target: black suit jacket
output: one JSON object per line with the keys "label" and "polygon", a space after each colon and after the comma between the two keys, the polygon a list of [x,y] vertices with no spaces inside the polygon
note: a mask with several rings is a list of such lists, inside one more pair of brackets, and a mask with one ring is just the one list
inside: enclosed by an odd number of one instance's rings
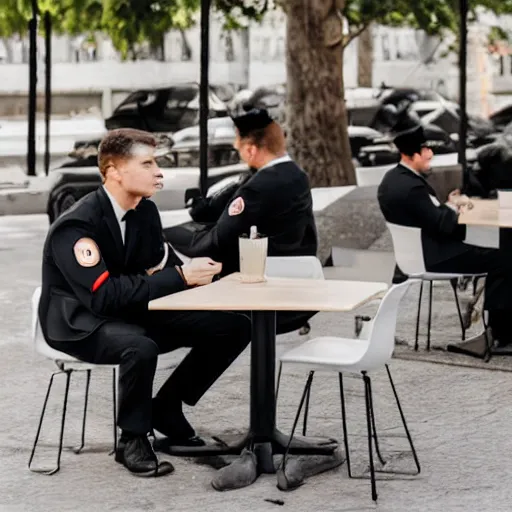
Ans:
{"label": "black suit jacket", "polygon": [[458,223],[458,216],[456,212],[440,202],[435,191],[422,176],[417,175],[400,164],[387,172],[378,188],[378,199],[381,210],[387,222],[405,226],[421,228],[422,242],[425,264],[427,269],[432,266],[457,256],[467,251],[467,246],[462,242],[466,235],[466,226]]}
{"label": "black suit jacket", "polygon": [[[164,241],[161,223],[157,208],[152,201],[143,199],[136,208],[133,219],[127,227],[125,245],[122,240],[119,226],[110,201],[102,187],[101,187],[80,200],[69,210],[56,220],[48,232],[43,251],[42,278],[42,291],[39,309],[39,316],[43,333],[48,343],[85,339],[101,325],[110,319],[119,319],[137,323],[137,317],[146,313],[149,301],[184,289],[185,285],[175,265],[182,264],[170,247],[166,268],[150,276],[145,272],[162,262],[164,255]],[[99,250],[99,261],[91,266],[84,266],[78,262],[74,249],[76,242],[82,238],[93,239]]]}
{"label": "black suit jacket", "polygon": [[[239,270],[239,255],[238,240],[241,235],[248,235],[252,225],[256,225],[259,233],[268,237],[268,256],[289,256],[316,255],[318,244],[309,180],[307,174],[292,161],[287,161],[259,170],[237,190],[223,210],[217,222],[195,233],[190,241],[181,243],[177,240],[171,240],[175,249],[191,257],[208,256],[223,263],[222,275],[225,275]],[[230,205],[241,198],[243,202],[243,211],[235,215],[230,215]]]}

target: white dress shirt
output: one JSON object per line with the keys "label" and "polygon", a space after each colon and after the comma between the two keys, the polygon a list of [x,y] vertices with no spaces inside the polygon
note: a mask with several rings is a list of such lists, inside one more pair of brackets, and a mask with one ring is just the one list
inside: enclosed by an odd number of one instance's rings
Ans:
{"label": "white dress shirt", "polygon": [[287,154],[285,155],[272,160],[258,170],[262,170],[262,169],[275,165],[285,162],[292,161],[291,157]]}
{"label": "white dress shirt", "polygon": [[124,245],[125,240],[126,222],[123,218],[127,211],[122,208],[117,202],[110,192],[109,192],[104,185],[103,188],[112,205],[113,210],[119,225],[122,240]]}

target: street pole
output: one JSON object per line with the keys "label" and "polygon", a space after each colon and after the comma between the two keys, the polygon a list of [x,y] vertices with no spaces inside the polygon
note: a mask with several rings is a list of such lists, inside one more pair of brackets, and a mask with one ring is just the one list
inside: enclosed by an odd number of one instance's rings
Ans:
{"label": "street pole", "polygon": [[460,37],[459,60],[459,91],[460,113],[459,140],[459,150],[458,161],[461,166],[463,174],[463,178],[462,185],[464,189],[467,186],[468,176],[466,151],[467,145],[467,126],[468,122],[467,117],[467,27],[468,5],[468,0],[459,0],[460,22]]}
{"label": "street pole", "polygon": [[52,32],[52,21],[50,13],[46,11],[44,15],[45,45],[45,147],[44,166],[46,175],[49,175],[50,159],[50,127],[52,98],[51,87],[52,46],[51,42]]}
{"label": "street pole", "polygon": [[29,22],[29,84],[28,123],[27,176],[36,176],[36,132],[35,134],[36,114],[37,60],[37,21],[38,11],[37,0],[32,0],[31,4],[32,8],[32,18]]}
{"label": "street pole", "polygon": [[210,4],[211,0],[202,0],[201,5],[201,27],[200,31],[201,35],[200,72],[200,110],[200,118],[199,122],[200,128],[200,187],[201,195],[205,198],[207,191],[208,161],[208,123],[209,101],[209,30]]}

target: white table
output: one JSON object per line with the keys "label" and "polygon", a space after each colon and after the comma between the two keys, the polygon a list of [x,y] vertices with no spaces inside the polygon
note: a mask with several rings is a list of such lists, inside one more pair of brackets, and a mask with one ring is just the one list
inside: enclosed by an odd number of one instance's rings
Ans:
{"label": "white table", "polygon": [[[275,422],[275,356],[276,334],[276,311],[318,311],[347,312],[366,303],[384,292],[388,288],[386,283],[280,278],[268,278],[265,283],[250,284],[242,283],[239,274],[232,274],[209,285],[190,289],[151,301],[148,308],[152,310],[191,310],[252,311],[250,426],[248,434],[242,443],[234,447],[186,448],[172,447],[171,454],[201,455],[238,452],[245,446],[257,447],[258,465],[262,472],[274,472],[272,454],[284,453],[289,438],[277,430]],[[290,453],[313,454],[331,454],[337,445],[335,440],[312,443],[298,439],[292,443]]]}

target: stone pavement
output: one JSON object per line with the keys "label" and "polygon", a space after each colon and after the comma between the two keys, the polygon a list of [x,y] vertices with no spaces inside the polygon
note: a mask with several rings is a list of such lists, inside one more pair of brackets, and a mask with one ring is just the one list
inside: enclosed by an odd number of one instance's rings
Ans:
{"label": "stone pavement", "polygon": [[[411,479],[394,479],[378,482],[379,499],[377,507],[371,502],[369,481],[348,479],[345,467],[313,478],[295,492],[283,493],[277,489],[275,475],[265,475],[249,488],[225,493],[215,492],[209,484],[216,470],[204,461],[172,458],[177,471],[171,476],[153,480],[139,479],[127,473],[107,455],[111,447],[111,375],[106,370],[93,374],[85,449],[80,456],[65,448],[60,473],[51,477],[29,473],[27,463],[50,373],[56,368],[33,352],[30,340],[30,296],[40,279],[40,256],[47,223],[45,215],[0,218],[0,302],[2,317],[0,328],[0,401],[3,413],[0,418],[0,512],[134,511],[174,511],[237,512],[247,510],[258,512],[277,510],[344,512],[376,510],[384,512],[482,512],[511,511],[512,493],[510,489],[512,438],[509,433],[512,416],[510,405],[511,378],[509,373],[396,360],[391,366],[422,466],[421,476]],[[242,431],[248,425],[249,359],[247,350],[195,408],[187,410],[188,416],[202,435]],[[384,372],[375,374],[374,387],[377,421],[383,453],[392,455],[393,467],[408,468],[413,460],[400,454],[407,444]],[[337,376],[321,373],[314,378],[309,432],[313,435],[333,435],[342,438]],[[354,471],[364,471],[367,459],[362,381],[347,377],[346,390]],[[284,369],[277,419],[284,432],[290,428],[307,372],[298,367]],[[42,436],[41,450],[35,462],[43,465],[52,464],[59,427],[63,381],[55,383]],[[436,288],[432,339],[458,338],[459,332],[450,290],[443,286]],[[73,376],[65,441],[65,447],[79,444],[84,375]],[[351,336],[354,314],[319,314],[314,318],[311,335],[332,334]],[[398,324],[398,335],[412,341],[417,290],[411,289],[403,303]],[[278,339],[278,354],[305,339],[294,333]],[[162,384],[166,372],[159,372],[156,385]],[[283,507],[270,503],[267,499],[284,501]],[[182,352],[172,355],[177,362]],[[375,311],[374,304],[364,310]]]}

